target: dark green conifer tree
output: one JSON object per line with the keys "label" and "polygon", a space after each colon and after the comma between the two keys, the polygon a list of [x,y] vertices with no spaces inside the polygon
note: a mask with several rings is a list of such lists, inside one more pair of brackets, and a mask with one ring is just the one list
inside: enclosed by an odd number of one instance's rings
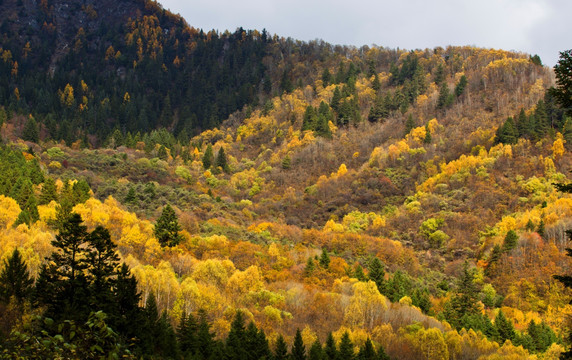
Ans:
{"label": "dark green conifer tree", "polygon": [[301,334],[300,330],[298,329],[297,329],[293,345],[291,352],[291,356],[292,360],[305,360],[306,358],[306,351]]}
{"label": "dark green conifer tree", "polygon": [[517,245],[519,237],[518,236],[514,230],[509,230],[511,231],[508,231],[503,241],[502,248],[503,252],[507,252],[515,248]]}
{"label": "dark green conifer tree", "polygon": [[411,113],[409,115],[405,124],[404,136],[408,135],[415,126],[415,122]]}
{"label": "dark green conifer tree", "polygon": [[334,338],[332,334],[333,333],[329,333],[325,344],[324,351],[325,356],[324,359],[327,360],[337,360],[338,358],[338,352]]}
{"label": "dark green conifer tree", "polygon": [[208,144],[204,154],[203,153],[202,161],[204,169],[209,169],[213,164],[214,160],[214,156],[212,146],[211,144]]}
{"label": "dark green conifer tree", "polygon": [[41,268],[36,287],[36,293],[38,304],[46,306],[46,316],[50,317],[55,320],[65,319],[72,320],[85,320],[91,309],[88,301],[84,300],[89,298],[88,281],[84,272],[89,266],[85,259],[88,249],[86,245],[88,234],[86,226],[82,225],[82,220],[80,215],[73,213],[62,224],[59,233],[52,242],[55,249],[46,265]]}
{"label": "dark green conifer tree", "polygon": [[377,355],[374,348],[370,338],[368,338],[365,343],[364,346],[361,347],[357,357],[357,359],[362,360],[377,360]]}
{"label": "dark green conifer tree", "polygon": [[307,277],[311,276],[313,273],[315,269],[315,265],[314,260],[312,257],[309,257],[306,263],[306,265],[304,271],[304,276]]}
{"label": "dark green conifer tree", "polygon": [[330,260],[330,258],[328,252],[326,248],[322,248],[322,252],[319,261],[319,263],[322,268],[327,269],[329,268]]}
{"label": "dark green conifer tree", "polygon": [[430,144],[432,141],[431,131],[430,131],[428,123],[425,126],[425,136],[423,142],[424,143],[426,144]]}
{"label": "dark green conifer tree", "polygon": [[214,335],[211,331],[208,321],[206,312],[203,310],[199,310],[199,321],[197,335],[198,354],[205,359],[209,359],[215,350],[216,344],[214,339]]}
{"label": "dark green conifer tree", "polygon": [[225,345],[225,352],[226,358],[230,359],[243,360],[248,360],[249,356],[248,352],[245,346],[246,344],[246,331],[244,321],[244,316],[242,311],[237,311],[233,320]]}
{"label": "dark green conifer tree", "polygon": [[225,152],[223,147],[221,146],[217,154],[217,156],[215,162],[215,168],[219,168],[220,167],[224,172],[228,173],[230,170]]}
{"label": "dark green conifer tree", "polygon": [[274,354],[274,360],[287,360],[288,358],[288,348],[286,343],[284,339],[281,334],[280,334],[277,339]]}
{"label": "dark green conifer tree", "polygon": [[359,264],[358,264],[354,272],[354,277],[360,281],[363,282],[367,281],[367,278],[365,274],[361,265]]}
{"label": "dark green conifer tree", "polygon": [[36,143],[40,142],[39,141],[39,128],[37,123],[34,118],[35,117],[30,116],[30,117],[26,123],[22,133],[22,139]]}
{"label": "dark green conifer tree", "polygon": [[181,242],[182,236],[178,233],[181,231],[181,227],[178,222],[178,219],[173,209],[170,205],[166,205],[163,209],[161,216],[158,219],[154,227],[154,234],[157,239],[162,246],[175,246]]}
{"label": "dark green conifer tree", "polygon": [[460,81],[456,84],[454,92],[456,97],[460,97],[463,94],[468,82],[466,76],[464,75],[458,80]]}
{"label": "dark green conifer tree", "polygon": [[368,266],[369,274],[369,279],[374,281],[380,293],[384,293],[385,273],[384,266],[381,261],[376,255],[369,262]]}
{"label": "dark green conifer tree", "polygon": [[339,357],[340,359],[344,359],[351,360],[355,358],[354,353],[353,343],[351,341],[349,335],[349,334],[346,330],[342,336],[340,341],[339,352]]}
{"label": "dark green conifer tree", "polygon": [[312,345],[309,351],[309,354],[308,359],[311,360],[320,360],[324,359],[324,354],[321,343],[320,343],[319,339],[316,339]]}
{"label": "dark green conifer tree", "polygon": [[494,325],[498,332],[499,336],[500,343],[504,343],[506,340],[510,340],[514,342],[516,335],[512,322],[506,318],[503,312],[500,309],[495,319]]}
{"label": "dark green conifer tree", "polygon": [[8,304],[13,297],[18,304],[22,304],[24,300],[28,300],[32,291],[33,280],[30,275],[26,264],[23,260],[17,247],[8,258],[4,262],[2,270],[0,272],[0,301],[5,304]]}
{"label": "dark green conifer tree", "polygon": [[56,184],[54,179],[50,177],[47,177],[42,185],[41,194],[40,193],[39,204],[41,205],[45,205],[51,202],[52,201],[57,201],[57,189]]}

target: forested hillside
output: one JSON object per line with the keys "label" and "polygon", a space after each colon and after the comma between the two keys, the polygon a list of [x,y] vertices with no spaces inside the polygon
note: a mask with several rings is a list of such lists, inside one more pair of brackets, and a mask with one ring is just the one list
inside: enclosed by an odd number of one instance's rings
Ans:
{"label": "forested hillside", "polygon": [[554,275],[571,274],[566,230],[572,228],[571,172],[572,124],[570,117],[570,52],[563,52],[554,71],[527,54],[471,47],[451,47],[409,51],[372,47],[353,48],[279,38],[262,31],[202,32],[150,1],[95,2],[1,1],[2,16],[0,130],[0,357],[95,358],[103,354],[137,358],[328,359],[556,359],[570,347],[571,292]]}

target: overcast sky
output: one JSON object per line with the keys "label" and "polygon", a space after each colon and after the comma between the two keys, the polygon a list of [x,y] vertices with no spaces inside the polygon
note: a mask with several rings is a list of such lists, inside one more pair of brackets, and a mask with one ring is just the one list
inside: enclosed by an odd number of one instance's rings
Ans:
{"label": "overcast sky", "polygon": [[572,0],[362,0],[293,0],[287,1],[265,0],[217,0],[205,1],[183,0],[158,0],[165,8],[183,16],[191,26],[205,30],[233,31],[240,26],[246,29],[265,29],[271,34],[303,40],[322,39],[333,44],[353,45],[358,47],[373,44],[391,48],[420,49],[451,45],[475,45],[479,47],[514,50],[540,56],[544,64],[552,66],[557,62],[560,51],[572,48]]}

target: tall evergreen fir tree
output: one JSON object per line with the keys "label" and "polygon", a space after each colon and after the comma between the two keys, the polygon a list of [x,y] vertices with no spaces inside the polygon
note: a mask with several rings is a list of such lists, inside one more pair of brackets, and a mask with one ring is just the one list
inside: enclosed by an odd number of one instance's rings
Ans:
{"label": "tall evergreen fir tree", "polygon": [[181,227],[178,222],[178,219],[173,208],[169,205],[167,205],[163,208],[161,216],[158,219],[154,227],[154,234],[157,239],[162,246],[175,246],[181,242],[182,236],[178,233],[181,231]]}
{"label": "tall evergreen fir tree", "polygon": [[332,333],[329,333],[324,347],[324,353],[325,355],[324,359],[329,360],[337,360],[338,358],[338,349],[337,349],[335,340]]}
{"label": "tall evergreen fir tree", "polygon": [[326,248],[322,248],[322,252],[319,261],[319,263],[321,267],[326,269],[329,268],[330,261],[331,261],[327,250]]}
{"label": "tall evergreen fir tree", "polygon": [[1,271],[0,272],[0,301],[7,305],[10,301],[13,297],[16,302],[20,304],[29,299],[32,290],[33,280],[30,275],[26,264],[17,248],[16,248],[4,263]]}
{"label": "tall evergreen fir tree", "polygon": [[211,144],[208,144],[206,149],[203,155],[202,160],[203,165],[204,169],[209,169],[213,164],[214,160],[214,156],[212,146]]}
{"label": "tall evergreen fir tree", "polygon": [[280,334],[277,339],[275,347],[274,356],[274,360],[287,360],[288,358],[288,350],[287,345],[284,339],[281,334]]}
{"label": "tall evergreen fir tree", "polygon": [[295,335],[295,336],[293,345],[291,353],[291,358],[294,360],[305,360],[306,358],[306,351],[300,330],[298,328]]}
{"label": "tall evergreen fir tree", "polygon": [[309,351],[308,358],[310,360],[322,360],[325,356],[320,342],[317,338],[312,345]]}
{"label": "tall evergreen fir tree", "polygon": [[369,262],[368,266],[369,274],[369,279],[374,281],[380,293],[384,293],[385,272],[384,267],[380,259],[375,255]]}
{"label": "tall evergreen fir tree", "polygon": [[215,167],[218,168],[220,167],[224,172],[228,173],[230,170],[228,163],[228,162],[224,149],[225,148],[221,146],[217,154],[217,156],[215,162]]}
{"label": "tall evergreen fir tree", "polygon": [[340,359],[344,359],[351,360],[355,358],[354,353],[353,342],[352,344],[348,331],[344,332],[341,338],[339,348],[339,357]]}

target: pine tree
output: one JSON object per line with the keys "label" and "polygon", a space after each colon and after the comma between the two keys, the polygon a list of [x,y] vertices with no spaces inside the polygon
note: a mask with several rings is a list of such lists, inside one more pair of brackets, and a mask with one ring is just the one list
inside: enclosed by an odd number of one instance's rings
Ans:
{"label": "pine tree", "polygon": [[57,201],[57,189],[54,178],[48,177],[47,177],[44,182],[42,186],[39,202],[40,205],[44,205],[48,204],[52,201]]}
{"label": "pine tree", "polygon": [[230,359],[243,360],[248,360],[248,353],[245,347],[246,343],[246,331],[244,321],[244,316],[242,311],[237,311],[233,320],[225,345],[225,351],[226,357]]}
{"label": "pine tree", "polygon": [[287,345],[283,338],[281,334],[280,334],[277,339],[274,354],[274,360],[287,360],[288,358],[288,350]]}
{"label": "pine tree", "polygon": [[30,117],[26,123],[22,133],[22,138],[27,141],[32,141],[30,142],[38,143],[39,141],[39,128],[37,123],[34,118],[35,117],[30,116]]}
{"label": "pine tree", "polygon": [[308,358],[310,360],[322,360],[325,356],[320,342],[317,338],[312,345],[309,351],[309,355]]}
{"label": "pine tree", "polygon": [[408,135],[415,126],[415,122],[413,118],[412,114],[409,114],[408,118],[405,124],[404,136]]}
{"label": "pine tree", "polygon": [[116,246],[112,241],[109,231],[101,226],[97,226],[86,238],[88,245],[88,249],[85,260],[89,264],[88,273],[90,301],[92,308],[102,310],[108,314],[112,313],[112,308],[115,300],[113,295],[112,288],[115,284],[114,278],[119,268],[119,258],[116,252]]}
{"label": "pine tree", "polygon": [[325,356],[324,359],[329,360],[337,360],[338,358],[338,352],[334,338],[332,334],[333,333],[329,333],[325,344],[324,351]]}
{"label": "pine tree", "polygon": [[199,321],[197,335],[198,354],[199,354],[205,359],[209,359],[213,353],[215,349],[215,344],[214,337],[215,335],[211,332],[210,325],[208,322],[206,312],[203,310],[199,310]]}
{"label": "pine tree", "polygon": [[228,173],[230,170],[225,152],[223,147],[221,146],[217,154],[217,156],[215,162],[215,168],[219,168],[220,167],[224,172]]}
{"label": "pine tree", "polygon": [[362,360],[377,360],[377,355],[374,348],[370,338],[368,338],[365,343],[363,347],[361,347],[357,357],[357,359]]}
{"label": "pine tree", "polygon": [[437,68],[434,74],[434,80],[435,84],[439,86],[444,81],[445,77],[444,69],[443,64],[440,63]]}
{"label": "pine tree", "polygon": [[212,146],[211,144],[208,144],[204,154],[203,153],[202,161],[204,169],[208,169],[213,165],[214,159],[213,151]]}
{"label": "pine tree", "polygon": [[364,282],[367,281],[367,278],[363,270],[362,266],[358,264],[354,272],[354,277],[360,281]]}
{"label": "pine tree", "polygon": [[306,264],[304,271],[304,276],[307,277],[311,276],[315,269],[315,265],[314,261],[312,257],[309,257]]}
{"label": "pine tree", "polygon": [[349,334],[346,330],[342,336],[340,341],[339,350],[339,358],[341,359],[345,359],[350,360],[354,359],[354,351],[353,344],[350,339]]}
{"label": "pine tree", "polygon": [[291,165],[291,159],[289,155],[287,154],[282,161],[282,163],[281,164],[283,169],[286,170],[290,169]]}
{"label": "pine tree", "polygon": [[500,309],[495,319],[494,325],[498,332],[500,342],[503,343],[507,340],[514,342],[516,335],[513,324],[505,316],[503,312]]}
{"label": "pine tree", "polygon": [[449,88],[446,82],[443,82],[441,85],[438,98],[437,104],[437,108],[439,109],[443,109],[448,107],[452,104],[453,100],[453,96],[450,92]]}
{"label": "pine tree", "polygon": [[545,225],[544,220],[542,217],[539,223],[538,227],[536,231],[540,237],[544,238],[545,232]]}
{"label": "pine tree", "polygon": [[385,273],[384,266],[381,261],[378,257],[374,256],[369,262],[368,271],[369,269],[369,279],[375,282],[379,292],[382,293],[384,292]]}
{"label": "pine tree", "polygon": [[503,243],[502,248],[503,252],[507,252],[515,248],[517,245],[519,237],[518,236],[514,230],[509,230],[511,231],[508,231],[503,241]]}
{"label": "pine tree", "polygon": [[474,279],[473,272],[469,269],[469,265],[466,260],[463,265],[462,274],[458,280],[456,292],[453,295],[451,299],[446,305],[445,312],[445,316],[448,321],[457,328],[461,328],[461,318],[466,315],[469,316],[478,313],[478,289],[473,280]]}
{"label": "pine tree", "polygon": [[87,250],[86,243],[88,235],[87,228],[83,225],[80,215],[72,213],[67,220],[63,222],[59,232],[52,244],[55,249],[46,265],[41,268],[36,287],[37,302],[47,307],[46,315],[56,320],[63,318],[73,320],[81,319],[85,321],[90,310],[88,302],[88,282],[84,272],[90,266],[85,260]]}
{"label": "pine tree", "polygon": [[139,306],[141,295],[138,291],[137,286],[137,282],[135,278],[130,272],[129,267],[123,262],[118,272],[113,288],[113,303],[114,309],[109,315],[110,323],[113,329],[117,331],[124,339],[131,339],[137,337],[141,338],[140,333],[144,326],[145,321],[142,310]]}
{"label": "pine tree", "polygon": [[133,203],[137,199],[136,194],[135,187],[131,185],[124,199],[125,202],[128,203]]}
{"label": "pine tree", "polygon": [[468,82],[467,83],[467,79],[465,75],[464,75],[458,80],[460,81],[456,84],[454,92],[455,92],[456,97],[460,97],[463,93],[465,89]]}
{"label": "pine tree", "polygon": [[322,268],[327,269],[329,268],[330,260],[330,258],[328,252],[326,248],[322,248],[322,252],[319,261],[319,263]]}
{"label": "pine tree", "polygon": [[155,225],[154,230],[154,234],[157,239],[162,246],[175,246],[182,241],[182,236],[178,233],[181,231],[181,227],[178,222],[178,219],[173,209],[170,205],[166,205],[163,209],[161,216],[158,219]]}
{"label": "pine tree", "polygon": [[430,144],[432,141],[431,132],[428,123],[427,123],[425,127],[425,136],[423,142],[423,143],[428,144]]}
{"label": "pine tree", "polygon": [[301,334],[301,333],[299,329],[297,329],[291,353],[291,356],[292,360],[305,360],[306,358],[306,351]]}
{"label": "pine tree", "polygon": [[5,304],[9,303],[12,297],[20,304],[29,298],[32,290],[33,280],[30,276],[26,263],[24,262],[18,249],[14,249],[11,255],[4,261],[4,265],[0,273],[0,301]]}
{"label": "pine tree", "polygon": [[303,131],[310,130],[314,130],[318,121],[318,116],[316,113],[315,109],[310,105],[309,104],[306,108],[303,118],[303,121],[301,130]]}

